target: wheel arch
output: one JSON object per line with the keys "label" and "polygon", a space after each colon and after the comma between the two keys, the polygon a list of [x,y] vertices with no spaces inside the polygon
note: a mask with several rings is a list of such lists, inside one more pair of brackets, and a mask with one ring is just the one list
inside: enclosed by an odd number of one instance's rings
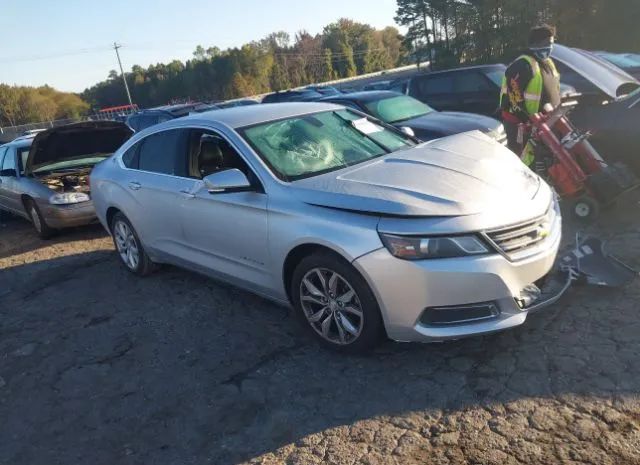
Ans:
{"label": "wheel arch", "polygon": [[346,257],[343,253],[329,246],[323,244],[312,242],[308,242],[297,245],[289,251],[283,263],[282,272],[282,281],[288,299],[291,302],[290,290],[293,273],[297,265],[306,257],[316,253],[325,253],[330,254],[350,264],[351,260]]}

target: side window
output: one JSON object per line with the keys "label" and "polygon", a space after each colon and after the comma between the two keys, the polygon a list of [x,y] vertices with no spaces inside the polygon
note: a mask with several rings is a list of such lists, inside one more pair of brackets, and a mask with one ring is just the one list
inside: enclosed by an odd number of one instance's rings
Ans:
{"label": "side window", "polygon": [[469,72],[465,73],[460,73],[455,76],[455,87],[457,92],[480,92],[492,90],[490,85],[486,78],[476,72]]}
{"label": "side window", "polygon": [[453,79],[449,76],[438,76],[421,80],[420,85],[420,91],[422,95],[437,95],[442,94],[453,93],[454,91]]}
{"label": "side window", "polygon": [[0,147],[0,169],[2,169],[3,162],[4,156],[7,151],[7,148]]}
{"label": "side window", "polygon": [[184,149],[185,135],[186,131],[179,129],[172,129],[153,134],[145,138],[142,142],[137,156],[138,160],[138,169],[145,171],[176,176],[187,176],[187,162]]}
{"label": "side window", "polygon": [[189,166],[189,176],[197,179],[201,179],[211,174],[222,171],[235,168],[243,172],[254,186],[260,186],[259,180],[241,156],[225,138],[218,134],[211,131],[192,129],[189,138],[189,146],[188,150]]}
{"label": "side window", "polygon": [[139,160],[138,156],[141,143],[139,142],[132,146],[123,154],[122,159],[124,165],[128,168],[134,169],[138,169],[138,164]]}
{"label": "side window", "polygon": [[16,169],[15,158],[14,153],[15,155],[14,149],[13,151],[10,147],[6,152],[2,165],[2,170],[9,169]]}

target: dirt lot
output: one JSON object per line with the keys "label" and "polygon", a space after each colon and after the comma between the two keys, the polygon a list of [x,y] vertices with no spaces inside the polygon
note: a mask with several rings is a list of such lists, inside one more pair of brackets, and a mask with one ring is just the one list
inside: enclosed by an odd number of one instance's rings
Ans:
{"label": "dirt lot", "polygon": [[[251,295],[178,269],[165,268],[145,280],[133,277],[119,266],[109,239],[98,226],[74,231],[47,242],[36,239],[28,223],[12,218],[0,226],[0,464],[173,464],[458,464],[639,464],[640,458],[640,321],[638,314],[640,282],[616,292],[592,288],[577,288],[556,306],[530,318],[524,327],[492,336],[436,345],[385,344],[368,358],[347,358],[328,353],[309,341],[285,310]],[[640,266],[640,211],[636,199],[622,206],[601,233],[615,237],[611,248],[634,264]]]}

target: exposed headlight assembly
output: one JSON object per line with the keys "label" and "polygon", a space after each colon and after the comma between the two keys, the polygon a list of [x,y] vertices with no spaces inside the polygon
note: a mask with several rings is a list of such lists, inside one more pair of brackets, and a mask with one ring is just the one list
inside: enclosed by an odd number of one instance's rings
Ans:
{"label": "exposed headlight assembly", "polygon": [[471,235],[444,237],[424,237],[400,236],[380,233],[381,240],[390,253],[396,257],[407,260],[439,259],[481,255],[489,253],[489,249],[478,237]]}
{"label": "exposed headlight assembly", "polygon": [[64,193],[55,194],[49,198],[49,203],[55,205],[61,205],[74,204],[88,201],[91,199],[87,194],[79,192],[70,192]]}

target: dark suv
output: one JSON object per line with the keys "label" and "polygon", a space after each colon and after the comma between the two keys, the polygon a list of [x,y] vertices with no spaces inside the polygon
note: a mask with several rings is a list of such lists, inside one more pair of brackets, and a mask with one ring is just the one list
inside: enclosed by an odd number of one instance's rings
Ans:
{"label": "dark suv", "polygon": [[499,99],[502,82],[506,67],[502,64],[469,67],[436,72],[414,76],[409,82],[407,94],[417,99],[440,111],[457,111],[481,114],[494,117],[498,114]]}

